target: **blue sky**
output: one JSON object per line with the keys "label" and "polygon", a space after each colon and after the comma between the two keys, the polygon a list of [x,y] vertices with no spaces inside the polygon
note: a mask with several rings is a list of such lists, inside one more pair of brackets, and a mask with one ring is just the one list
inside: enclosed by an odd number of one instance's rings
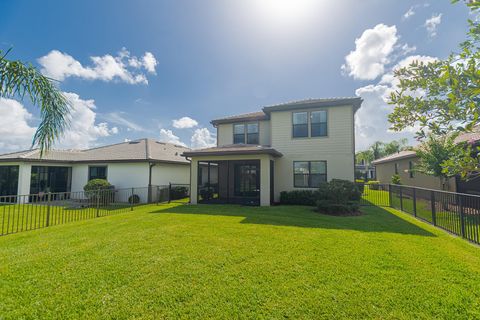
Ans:
{"label": "blue sky", "polygon": [[[427,60],[446,57],[465,37],[468,9],[461,3],[452,6],[449,1],[393,1],[377,0],[349,1],[281,0],[193,1],[13,1],[3,0],[0,12],[0,50],[13,49],[8,57],[31,62],[48,75],[58,77],[60,88],[67,93],[75,108],[72,117],[72,128],[58,144],[58,148],[82,148],[144,137],[180,142],[192,147],[204,147],[214,142],[215,131],[208,121],[223,116],[255,111],[266,105],[307,98],[361,95],[366,100],[357,117],[357,149],[363,149],[375,140],[389,140],[401,137],[413,137],[411,132],[389,134],[386,116],[391,108],[384,103],[384,96],[396,86],[390,76],[392,68],[413,59]],[[0,152],[28,148],[32,133],[38,123],[38,110],[25,101],[2,99],[0,103]],[[172,122],[188,116],[184,121]]]}

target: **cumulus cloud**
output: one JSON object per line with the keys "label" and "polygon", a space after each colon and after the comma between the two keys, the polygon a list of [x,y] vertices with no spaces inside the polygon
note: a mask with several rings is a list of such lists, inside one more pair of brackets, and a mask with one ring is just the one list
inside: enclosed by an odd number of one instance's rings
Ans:
{"label": "cumulus cloud", "polygon": [[143,57],[139,58],[130,55],[130,52],[123,47],[122,50],[115,56],[108,54],[101,56],[91,56],[90,59],[93,65],[89,66],[84,66],[74,58],[66,53],[61,52],[57,50],[53,50],[46,55],[38,59],[43,74],[57,80],[62,81],[69,77],[76,77],[89,80],[116,81],[124,82],[130,84],[149,84],[145,74],[140,71],[143,69],[150,73],[155,74],[155,69],[157,61],[152,53],[146,52]]}
{"label": "cumulus cloud", "polygon": [[438,26],[441,22],[442,14],[436,14],[438,15],[433,14],[431,18],[427,19],[424,24],[424,26],[426,29],[430,37],[435,37],[437,34],[437,28]]}
{"label": "cumulus cloud", "polygon": [[0,98],[0,151],[3,152],[13,151],[30,148],[34,134],[36,130],[36,127],[30,125],[32,118],[32,114],[28,112],[26,108],[20,102],[10,99]]}
{"label": "cumulus cloud", "polygon": [[172,122],[173,127],[177,128],[178,129],[190,128],[194,127],[198,125],[198,122],[195,120],[189,117],[182,117],[182,118],[174,120]]}
{"label": "cumulus cloud", "polygon": [[63,136],[55,146],[62,148],[68,148],[81,149],[89,147],[100,138],[119,133],[117,127],[110,128],[106,122],[97,123],[95,110],[96,108],[94,100],[82,100],[79,95],[74,93],[64,93],[71,104],[72,108],[69,116],[70,120],[70,127],[65,131]]}
{"label": "cumulus cloud", "polygon": [[394,51],[398,39],[396,25],[388,26],[384,24],[377,24],[374,28],[365,30],[360,37],[355,40],[355,50],[350,52],[345,58],[346,63],[342,66],[342,70],[356,79],[365,80],[373,80],[384,73],[385,67],[390,61],[390,56]]}
{"label": "cumulus cloud", "polygon": [[398,89],[398,81],[393,75],[393,70],[407,66],[414,61],[427,63],[432,62],[437,59],[429,56],[413,55],[402,59],[386,73],[377,84],[372,84],[356,89],[356,95],[362,97],[364,101],[361,107],[356,114],[355,126],[356,134],[356,146],[357,150],[362,150],[367,148],[374,142],[378,140],[383,141],[389,141],[401,138],[408,138],[413,143],[415,128],[406,129],[402,133],[390,131],[390,124],[387,119],[388,115],[392,112],[394,107],[388,104],[388,97],[392,91]]}
{"label": "cumulus cloud", "polygon": [[187,145],[180,140],[180,138],[173,133],[172,130],[165,129],[161,128],[163,129],[160,129],[160,134],[159,141],[164,142],[171,143],[179,145],[186,147]]}
{"label": "cumulus cloud", "polygon": [[206,128],[199,128],[198,130],[197,128],[191,138],[191,147],[194,149],[205,148],[212,147],[216,145],[216,137]]}

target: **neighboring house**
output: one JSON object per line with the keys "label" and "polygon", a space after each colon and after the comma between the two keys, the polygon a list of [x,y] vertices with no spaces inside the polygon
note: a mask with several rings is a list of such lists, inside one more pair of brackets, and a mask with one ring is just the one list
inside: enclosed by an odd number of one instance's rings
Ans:
{"label": "neighboring house", "polygon": [[[400,176],[401,184],[431,189],[442,190],[440,178],[423,174],[415,171],[414,168],[419,159],[414,150],[406,150],[395,154],[390,155],[372,162],[375,166],[377,179],[380,183],[387,184],[391,182],[392,175],[397,174]],[[462,180],[458,177],[453,177],[448,180],[446,184],[447,191],[475,194],[480,194],[480,177],[467,181]],[[467,141],[473,144],[478,144],[480,141],[480,131],[477,132],[461,134],[456,138],[456,142],[463,142]]]}
{"label": "neighboring house", "polygon": [[355,167],[355,171],[361,173],[361,177],[358,177],[358,178],[370,180],[374,180],[376,179],[375,166],[362,160],[361,162],[356,164]]}
{"label": "neighboring house", "polygon": [[40,151],[36,149],[0,155],[0,195],[19,195],[36,194],[48,192],[73,192],[82,191],[89,180],[97,178],[106,179],[118,189],[137,187],[147,187],[151,185],[164,185],[170,182],[188,184],[190,175],[189,168],[189,163],[181,154],[189,149],[174,144],[159,142],[149,139],[142,139],[85,150],[50,150],[40,159]]}
{"label": "neighboring house", "polygon": [[264,107],[262,111],[218,119],[211,122],[217,130],[217,147],[184,152],[184,156],[191,160],[191,203],[235,203],[267,206],[279,200],[281,191],[302,190],[312,190],[318,187],[320,183],[335,178],[354,181],[354,157],[355,153],[354,122],[354,115],[362,103],[361,98],[334,98],[330,99],[315,99],[299,101]]}

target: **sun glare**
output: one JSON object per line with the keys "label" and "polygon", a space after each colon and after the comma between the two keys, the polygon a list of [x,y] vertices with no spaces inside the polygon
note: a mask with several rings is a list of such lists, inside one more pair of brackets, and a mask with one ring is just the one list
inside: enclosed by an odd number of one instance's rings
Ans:
{"label": "sun glare", "polygon": [[318,8],[318,4],[322,1],[312,0],[255,0],[254,5],[255,9],[259,15],[259,18],[265,22],[275,27],[287,26],[288,27],[304,25],[310,18],[314,16],[315,12]]}

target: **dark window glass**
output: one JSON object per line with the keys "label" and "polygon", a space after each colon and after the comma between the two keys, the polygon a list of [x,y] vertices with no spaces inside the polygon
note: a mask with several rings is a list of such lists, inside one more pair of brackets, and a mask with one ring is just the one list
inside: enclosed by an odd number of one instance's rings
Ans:
{"label": "dark window glass", "polygon": [[32,166],[31,173],[31,178],[30,193],[34,194],[51,192],[53,193],[66,192],[70,192],[71,182],[71,167],[62,167],[40,166]]}
{"label": "dark window glass", "polygon": [[105,166],[92,166],[90,167],[89,168],[89,180],[96,179],[107,179],[107,167]]}
{"label": "dark window glass", "polygon": [[235,196],[246,197],[258,197],[260,192],[259,187],[259,169],[257,165],[249,164],[236,164],[234,168],[235,172],[235,179],[234,192]]}
{"label": "dark window glass", "polygon": [[259,144],[259,132],[258,123],[250,123],[252,124],[247,124],[247,144]]}
{"label": "dark window glass", "polygon": [[398,174],[399,172],[399,170],[398,163],[395,163],[394,166],[395,174]]}
{"label": "dark window glass", "polygon": [[326,161],[294,161],[294,187],[315,188],[319,187],[322,182],[327,182]]}
{"label": "dark window glass", "polygon": [[314,137],[323,136],[327,136],[327,111],[314,111],[312,112],[311,113],[311,136]]}
{"label": "dark window glass", "polygon": [[234,144],[245,144],[245,125],[243,124],[235,124],[234,127],[234,135],[233,140]]}
{"label": "dark window glass", "polygon": [[297,113],[293,113],[293,137],[308,137],[308,113],[306,112],[295,112]]}
{"label": "dark window glass", "polygon": [[414,178],[413,163],[412,161],[409,161],[409,176],[410,178]]}
{"label": "dark window glass", "polygon": [[[0,196],[4,196],[17,195],[18,189],[17,191],[18,186],[19,166],[0,166]],[[9,201],[9,199],[0,199],[5,201]]]}

